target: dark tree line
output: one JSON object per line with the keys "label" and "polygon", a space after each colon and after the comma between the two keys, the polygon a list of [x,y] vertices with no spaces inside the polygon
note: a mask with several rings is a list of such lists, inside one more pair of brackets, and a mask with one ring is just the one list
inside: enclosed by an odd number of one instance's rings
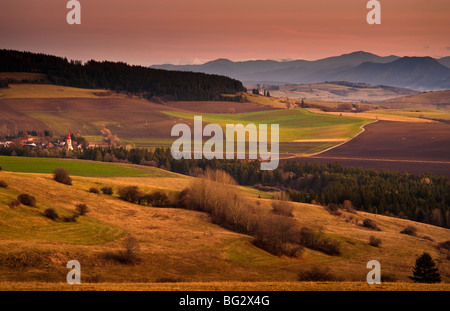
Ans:
{"label": "dark tree line", "polygon": [[155,96],[160,97],[169,97],[176,100],[210,100],[219,99],[221,94],[233,94],[246,91],[244,87],[240,81],[223,76],[202,73],[171,71],[134,66],[119,62],[99,62],[92,60],[84,64],[79,61],[69,61],[65,58],[42,54],[9,50],[0,50],[0,72],[26,72],[47,74],[50,82],[59,85],[88,88],[98,88],[121,92],[127,92],[142,96],[149,99]]}
{"label": "dark tree line", "polygon": [[256,186],[263,190],[279,189],[288,192],[292,201],[321,204],[325,206],[329,204],[343,204],[346,200],[350,201],[355,209],[368,212],[406,218],[439,226],[450,228],[450,180],[446,177],[428,174],[416,175],[405,173],[358,168],[344,167],[337,163],[322,164],[312,163],[285,162],[280,164],[279,168],[273,171],[260,171],[260,161],[224,160],[195,160],[174,160],[169,148],[157,148],[153,150],[138,148],[89,148],[82,151],[78,150],[70,151],[56,149],[52,150],[38,149],[30,150],[19,147],[0,147],[0,155],[67,157],[97,161],[120,162],[156,166],[175,172],[188,175],[200,174],[208,168],[222,170],[228,173],[241,185]]}

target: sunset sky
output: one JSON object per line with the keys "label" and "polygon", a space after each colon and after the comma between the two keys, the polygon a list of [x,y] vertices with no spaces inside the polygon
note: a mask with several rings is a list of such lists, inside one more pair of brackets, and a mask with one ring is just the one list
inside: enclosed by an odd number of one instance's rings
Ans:
{"label": "sunset sky", "polygon": [[82,25],[68,25],[66,21],[66,0],[1,0],[0,5],[0,48],[23,50],[46,53],[86,61],[90,59],[120,61],[142,65],[169,63],[198,63],[221,58],[236,60],[261,59],[317,59],[362,50],[380,55],[423,56],[441,57],[450,55],[450,0],[381,0],[382,25],[368,25],[366,21],[367,9],[367,0],[143,0],[80,0]]}

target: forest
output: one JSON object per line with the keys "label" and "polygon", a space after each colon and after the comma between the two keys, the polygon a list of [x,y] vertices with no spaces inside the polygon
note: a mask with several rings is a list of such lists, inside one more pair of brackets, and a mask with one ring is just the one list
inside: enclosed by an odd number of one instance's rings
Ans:
{"label": "forest", "polygon": [[240,185],[251,186],[263,191],[277,192],[282,191],[286,193],[292,201],[317,204],[325,206],[333,205],[338,206],[350,203],[355,210],[365,211],[373,213],[399,217],[443,227],[450,228],[450,179],[443,176],[436,176],[429,174],[417,175],[405,173],[346,167],[336,163],[321,164],[317,163],[300,163],[291,161],[281,162],[277,170],[269,171],[262,171],[258,160],[249,161],[239,160],[208,160],[204,159],[198,160],[173,159],[170,148],[157,148],[153,150],[137,148],[128,149],[121,147],[99,148],[88,148],[84,150],[68,151],[64,149],[28,149],[20,147],[0,147],[0,155],[13,156],[56,157],[64,157],[98,161],[129,163],[159,167],[168,170],[186,175],[199,176],[208,169],[220,169],[231,175]]}
{"label": "forest", "polygon": [[[240,81],[223,76],[202,73],[169,71],[157,69],[152,69],[140,66],[132,66],[121,62],[97,61],[91,60],[85,63],[56,56],[9,50],[0,50],[0,72],[25,72],[46,74],[50,82],[54,84],[73,87],[106,89],[118,92],[127,92],[150,99],[154,97],[160,97],[172,100],[223,100],[222,94],[235,94],[246,90]],[[2,82],[3,88],[6,82]]]}

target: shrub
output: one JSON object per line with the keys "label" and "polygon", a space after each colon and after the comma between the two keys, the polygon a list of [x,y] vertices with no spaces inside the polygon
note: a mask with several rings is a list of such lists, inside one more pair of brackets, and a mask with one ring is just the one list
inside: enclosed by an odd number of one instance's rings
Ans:
{"label": "shrub", "polygon": [[11,201],[8,204],[8,205],[10,208],[14,208],[20,206],[20,204],[21,204],[19,200],[15,199]]}
{"label": "shrub", "polygon": [[327,237],[321,232],[315,232],[314,230],[307,228],[302,228],[300,232],[300,244],[311,249],[317,250],[329,255],[336,255],[336,256],[340,255],[340,245],[339,241],[333,240]]}
{"label": "shrub", "polygon": [[414,236],[418,235],[417,234],[417,228],[411,225],[406,226],[401,232],[400,230],[400,233],[409,235]]}
{"label": "shrub", "polygon": [[101,254],[100,253],[100,258],[107,261],[112,261],[117,262],[121,264],[128,265],[133,264],[134,262],[133,258],[130,258],[126,253],[122,252],[112,252],[108,251],[110,252],[105,252]]}
{"label": "shrub", "polygon": [[65,216],[60,219],[64,222],[76,222],[76,218],[77,219],[79,215],[78,214],[74,214],[71,216]]}
{"label": "shrub", "polygon": [[356,213],[355,209],[354,209],[351,201],[349,200],[344,200],[343,204],[341,205],[344,210],[350,213],[356,214]]}
{"label": "shrub", "polygon": [[92,186],[89,190],[90,193],[99,194],[100,192],[98,188],[93,187]]}
{"label": "shrub", "polygon": [[111,195],[113,194],[113,189],[110,187],[105,187],[101,188],[101,191],[104,193],[102,194]]}
{"label": "shrub", "polygon": [[60,183],[68,185],[72,185],[72,180],[67,170],[63,168],[58,168],[54,170],[54,180]]}
{"label": "shrub", "polygon": [[190,188],[186,188],[179,192],[176,198],[175,205],[175,207],[180,208],[185,208],[185,209],[189,208],[190,198]]}
{"label": "shrub", "polygon": [[335,281],[336,279],[331,273],[324,268],[316,266],[314,266],[309,270],[303,271],[298,274],[298,280],[302,282],[320,282],[331,281]]}
{"label": "shrub", "polygon": [[8,185],[5,181],[1,180],[0,181],[0,188],[7,188],[8,186]]}
{"label": "shrub", "polygon": [[55,220],[59,218],[59,216],[55,210],[54,208],[47,208],[44,212],[44,216],[52,220]]}
{"label": "shrub", "polygon": [[292,204],[289,202],[285,201],[273,200],[271,206],[272,204],[272,212],[278,215],[289,217],[294,217],[293,212],[294,208]]}
{"label": "shrub", "polygon": [[126,253],[128,257],[132,258],[136,257],[137,253],[139,252],[140,248],[139,244],[136,238],[130,235],[129,235],[124,239],[123,244],[124,249],[125,247],[125,253]]}
{"label": "shrub", "polygon": [[167,195],[165,193],[158,191],[157,191],[150,194],[147,194],[141,197],[139,201],[140,204],[144,204],[153,206],[158,207],[166,207],[170,205],[170,202]]}
{"label": "shrub", "polygon": [[20,194],[17,198],[20,203],[27,206],[34,207],[36,203],[36,201],[35,197],[27,194]]}
{"label": "shrub", "polygon": [[381,243],[382,242],[380,238],[376,238],[375,236],[370,236],[369,241],[369,245],[376,247],[380,247],[379,246]]}
{"label": "shrub", "polygon": [[342,212],[340,210],[338,205],[329,203],[325,208],[331,215],[338,216],[342,215]]}
{"label": "shrub", "polygon": [[139,190],[140,189],[136,186],[126,186],[119,188],[118,192],[119,196],[119,198],[125,201],[133,203],[139,203],[143,195]]}
{"label": "shrub", "polygon": [[137,240],[133,237],[129,235],[124,239],[123,243],[124,251],[112,252],[105,252],[99,255],[104,260],[117,262],[121,264],[128,265],[136,263],[140,260],[137,254],[140,248]]}
{"label": "shrub", "polygon": [[278,215],[268,215],[264,217],[260,217],[256,224],[256,238],[253,243],[257,246],[275,255],[282,256],[280,255],[295,256],[302,248],[299,244],[295,245],[294,243],[296,235],[296,222],[292,218]]}
{"label": "shrub", "polygon": [[89,211],[89,209],[87,205],[85,204],[80,203],[76,205],[76,214],[82,216],[86,215]]}
{"label": "shrub", "polygon": [[364,219],[363,224],[364,227],[370,229],[380,231],[380,229],[375,222],[376,221],[374,221],[370,219]]}

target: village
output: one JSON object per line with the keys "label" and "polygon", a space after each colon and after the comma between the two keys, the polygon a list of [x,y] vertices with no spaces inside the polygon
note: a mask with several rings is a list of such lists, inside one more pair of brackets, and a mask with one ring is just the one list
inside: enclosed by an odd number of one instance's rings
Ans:
{"label": "village", "polygon": [[32,149],[38,148],[39,149],[61,149],[72,150],[76,149],[81,150],[88,148],[98,147],[96,145],[89,144],[87,140],[80,136],[74,138],[73,140],[69,130],[66,136],[60,137],[54,137],[52,133],[48,131],[39,131],[38,133],[35,131],[22,131],[16,136],[12,136],[0,138],[0,147],[20,147]]}

